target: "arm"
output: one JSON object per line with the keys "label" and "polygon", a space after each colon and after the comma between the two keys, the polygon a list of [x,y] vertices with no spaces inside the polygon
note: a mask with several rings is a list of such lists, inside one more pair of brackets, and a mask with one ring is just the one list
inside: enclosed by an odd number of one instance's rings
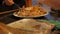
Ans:
{"label": "arm", "polygon": [[59,9],[60,11],[60,0],[39,0],[39,3],[45,4],[57,10]]}

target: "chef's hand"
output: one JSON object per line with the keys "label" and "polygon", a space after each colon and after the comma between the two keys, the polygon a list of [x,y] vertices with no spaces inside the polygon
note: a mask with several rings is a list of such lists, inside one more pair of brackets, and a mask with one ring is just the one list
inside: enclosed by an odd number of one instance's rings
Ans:
{"label": "chef's hand", "polygon": [[4,0],[4,3],[8,6],[10,6],[14,4],[13,0]]}

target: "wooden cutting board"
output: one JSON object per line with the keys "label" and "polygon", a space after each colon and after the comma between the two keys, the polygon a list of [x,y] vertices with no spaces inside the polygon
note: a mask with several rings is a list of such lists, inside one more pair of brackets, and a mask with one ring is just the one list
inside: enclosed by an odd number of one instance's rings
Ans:
{"label": "wooden cutting board", "polygon": [[9,27],[2,23],[0,23],[0,34],[2,33],[7,34],[22,34],[24,33],[19,30]]}

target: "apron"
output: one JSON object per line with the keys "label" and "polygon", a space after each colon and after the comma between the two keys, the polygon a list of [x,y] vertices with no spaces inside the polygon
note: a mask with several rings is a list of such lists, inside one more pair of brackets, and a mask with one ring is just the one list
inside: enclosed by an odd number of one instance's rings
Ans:
{"label": "apron", "polygon": [[26,5],[25,0],[12,0],[21,7],[25,5],[25,3]]}

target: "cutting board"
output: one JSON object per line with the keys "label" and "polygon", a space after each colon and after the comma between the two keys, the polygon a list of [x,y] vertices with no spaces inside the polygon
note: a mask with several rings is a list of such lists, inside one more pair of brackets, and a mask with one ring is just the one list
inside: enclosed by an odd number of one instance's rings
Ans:
{"label": "cutting board", "polygon": [[[0,23],[0,34],[2,33],[7,34],[23,34],[23,32],[21,32],[21,31],[14,28],[12,28],[8,26],[7,26],[1,22]],[[1,31],[2,31],[2,32],[1,33]]]}

